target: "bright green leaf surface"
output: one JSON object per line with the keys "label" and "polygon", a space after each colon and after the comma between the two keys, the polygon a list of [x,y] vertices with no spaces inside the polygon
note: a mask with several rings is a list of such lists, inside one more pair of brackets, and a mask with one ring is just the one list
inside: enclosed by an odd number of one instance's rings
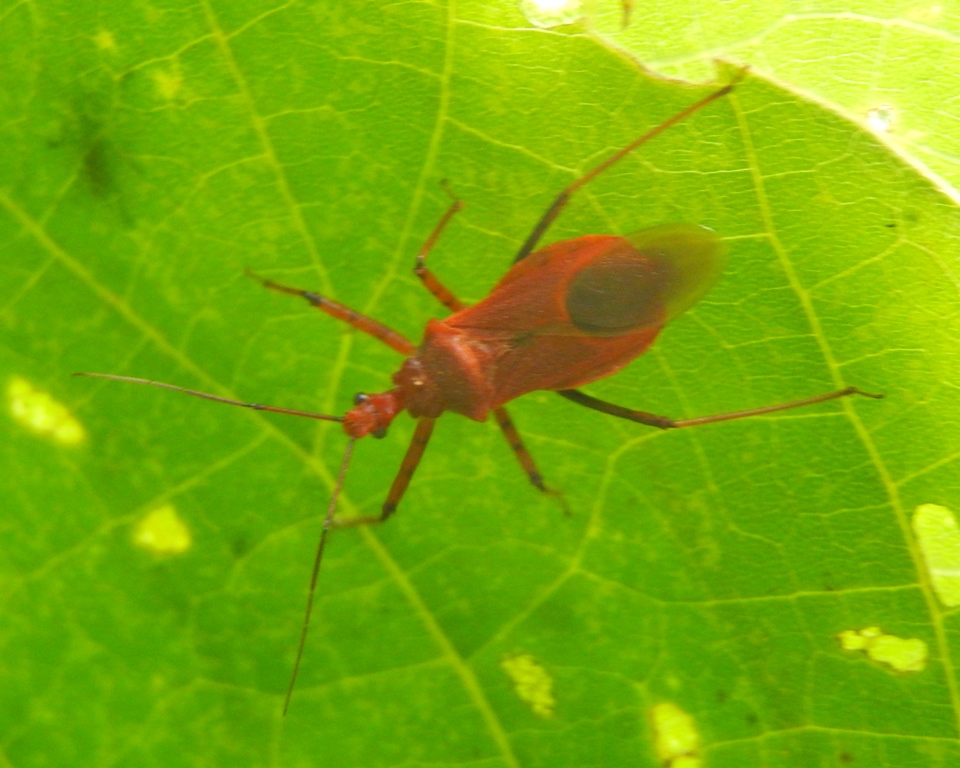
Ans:
{"label": "bright green leaf surface", "polygon": [[957,130],[960,108],[956,98],[960,84],[960,6],[955,0],[910,2],[899,0],[778,0],[709,3],[707,8],[681,3],[640,4],[637,0],[625,0],[636,9],[624,28],[622,3],[608,0],[597,5],[599,12],[593,22],[598,32],[637,56],[655,71],[679,76],[704,77],[709,71],[703,54],[747,62],[757,71],[785,83],[874,130],[927,174],[935,177],[956,199],[960,197],[960,135]]}
{"label": "bright green leaf surface", "polygon": [[[514,5],[166,3],[81,6],[47,0],[0,11],[0,218],[3,396],[0,549],[0,765],[463,766],[656,766],[653,708],[665,702],[688,716],[704,766],[950,766],[960,764],[957,617],[939,604],[911,529],[912,510],[925,502],[960,510],[956,255],[960,215],[950,200],[866,131],[799,94],[757,76],[599,179],[572,202],[550,239],[684,221],[713,227],[728,243],[730,265],[717,287],[626,371],[587,390],[628,406],[684,417],[762,405],[853,384],[888,395],[886,401],[848,400],[761,418],[663,434],[587,411],[546,392],[524,397],[511,410],[548,481],[564,490],[572,515],[529,487],[494,425],[445,416],[398,516],[383,528],[337,531],[328,548],[308,651],[289,716],[280,718],[318,528],[345,441],[336,426],[242,411],[152,389],[68,377],[78,369],[144,376],[261,402],[341,414],[354,392],[385,390],[400,358],[388,348],[242,276],[243,267],[332,295],[418,339],[426,318],[443,314],[410,272],[415,252],[448,203],[437,182],[446,177],[467,204],[431,258],[438,275],[467,302],[484,297],[555,192],[600,159],[708,91],[645,78],[634,63],[586,32],[531,30]],[[341,506],[345,515],[377,511],[413,431],[403,416],[385,440],[359,443]],[[839,633],[871,627],[930,649],[924,671],[903,674],[840,645]],[[553,702],[537,710],[507,671],[511,659],[526,658]],[[73,416],[87,437],[77,446],[38,426]],[[33,400],[10,401],[12,381]]]}

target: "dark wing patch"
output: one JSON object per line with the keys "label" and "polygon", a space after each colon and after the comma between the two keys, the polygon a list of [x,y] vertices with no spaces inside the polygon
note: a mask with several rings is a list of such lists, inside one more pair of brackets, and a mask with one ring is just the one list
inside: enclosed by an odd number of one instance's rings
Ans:
{"label": "dark wing patch", "polygon": [[606,336],[623,334],[639,328],[663,324],[663,293],[671,278],[671,266],[644,257],[631,248],[623,248],[621,253],[611,252],[605,254],[578,272],[568,286],[566,297],[566,307],[571,323],[577,328],[592,335]]}
{"label": "dark wing patch", "polygon": [[572,325],[583,332],[598,336],[616,336],[647,327],[659,327],[686,310],[702,297],[718,278],[723,268],[723,249],[719,238],[710,229],[686,224],[671,224],[644,229],[614,243],[575,272],[567,286],[565,306]]}

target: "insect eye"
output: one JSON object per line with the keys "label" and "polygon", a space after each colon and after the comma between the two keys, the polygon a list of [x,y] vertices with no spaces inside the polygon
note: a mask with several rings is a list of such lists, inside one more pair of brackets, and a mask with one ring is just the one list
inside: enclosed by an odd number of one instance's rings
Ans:
{"label": "insect eye", "polygon": [[387,427],[382,427],[370,433],[374,438],[379,439],[386,437],[387,433]]}
{"label": "insect eye", "polygon": [[369,395],[362,393],[358,393],[354,395],[353,401],[354,405],[361,405],[369,400]]}

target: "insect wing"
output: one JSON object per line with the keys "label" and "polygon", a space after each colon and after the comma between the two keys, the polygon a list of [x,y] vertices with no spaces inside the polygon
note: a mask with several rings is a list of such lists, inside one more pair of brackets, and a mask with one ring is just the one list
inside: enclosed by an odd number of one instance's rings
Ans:
{"label": "insect wing", "polygon": [[693,305],[711,287],[722,271],[722,245],[713,232],[702,227],[682,224],[670,224],[642,230],[616,242],[577,271],[566,287],[565,305],[570,322],[573,326],[594,336],[620,336],[645,328],[660,327]]}
{"label": "insect wing", "polygon": [[684,224],[671,224],[644,229],[629,236],[593,235],[551,244],[513,266],[484,300],[446,319],[447,324],[486,338],[529,340],[538,336],[617,337],[659,328],[694,304],[707,292],[723,270],[723,248],[717,235],[707,228]]}
{"label": "insect wing", "polygon": [[725,248],[715,232],[705,227],[687,224],[667,224],[638,231],[627,237],[639,253],[656,264],[659,277],[657,288],[658,300],[662,305],[665,315],[664,322],[669,322],[697,303],[719,279],[725,266]]}
{"label": "insect wing", "polygon": [[599,260],[615,258],[617,254],[633,253],[633,246],[626,238],[608,235],[591,235],[552,244],[532,254],[512,267],[484,300],[446,319],[448,325],[468,331],[477,337],[502,340],[521,338],[528,341],[537,336],[590,336],[594,334],[577,326],[568,313],[567,298],[570,286],[584,269],[589,269]]}

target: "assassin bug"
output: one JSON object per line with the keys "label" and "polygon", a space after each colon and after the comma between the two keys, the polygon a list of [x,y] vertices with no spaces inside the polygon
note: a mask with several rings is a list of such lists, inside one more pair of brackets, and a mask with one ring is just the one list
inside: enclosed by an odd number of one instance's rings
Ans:
{"label": "assassin bug", "polygon": [[[419,346],[389,327],[325,296],[251,275],[269,289],[301,297],[316,308],[383,342],[407,358],[393,378],[394,388],[381,394],[356,394],[353,407],[342,417],[237,401],[165,383],[116,375],[85,373],[81,375],[156,386],[215,401],[258,410],[340,422],[349,438],[317,547],[297,653],[283,708],[288,708],[306,641],[319,569],[330,526],[383,522],[395,512],[430,439],[437,417],[448,410],[481,422],[493,415],[531,483],[542,492],[551,493],[504,407],[509,401],[534,390],[552,390],[568,400],[603,413],[661,429],[681,428],[781,411],[853,395],[877,397],[853,387],[775,405],[691,419],[675,420],[603,401],[579,391],[577,387],[612,374],[646,351],[666,324],[698,301],[719,277],[723,265],[721,240],[710,229],[686,224],[670,224],[645,229],[628,236],[587,235],[534,250],[575,192],[652,138],[729,93],[746,72],[742,70],[729,85],[716,90],[645,133],[569,184],[553,201],[515,255],[512,266],[484,300],[468,308],[425,266],[427,257],[462,203],[444,186],[452,201],[416,257],[414,272],[429,292],[454,314],[443,320],[429,320]],[[333,516],[355,440],[368,435],[382,438],[395,417],[406,409],[417,421],[414,436],[379,514],[340,522]]]}

